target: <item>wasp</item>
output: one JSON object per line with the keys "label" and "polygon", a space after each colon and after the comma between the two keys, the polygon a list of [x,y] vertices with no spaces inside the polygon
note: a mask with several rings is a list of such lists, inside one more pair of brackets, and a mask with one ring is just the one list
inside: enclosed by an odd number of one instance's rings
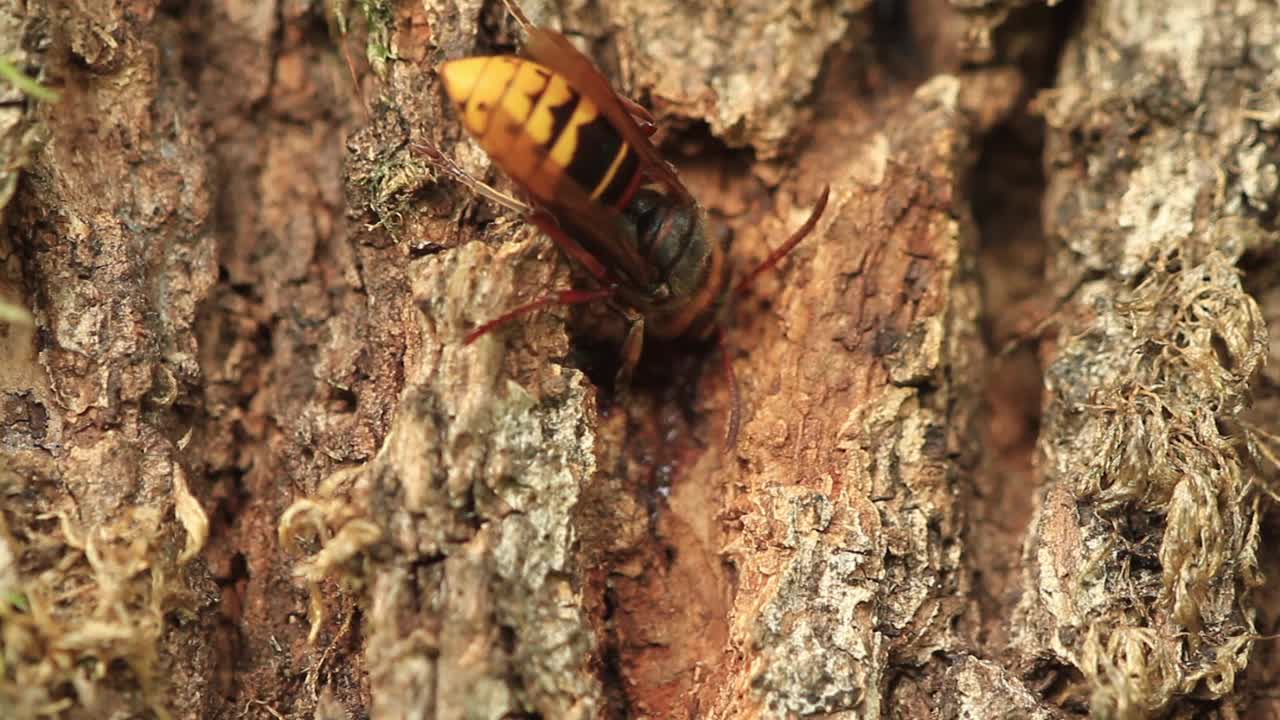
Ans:
{"label": "wasp", "polygon": [[[526,34],[523,57],[499,55],[467,58],[444,63],[438,71],[447,97],[469,133],[519,189],[524,199],[517,199],[471,177],[432,146],[422,148],[440,167],[479,194],[521,214],[548,236],[574,264],[591,277],[593,289],[557,291],[516,308],[472,330],[463,341],[466,345],[512,319],[550,305],[605,302],[628,321],[615,385],[624,392],[640,356],[645,334],[662,339],[710,339],[724,324],[734,296],[741,295],[758,275],[774,266],[814,228],[825,208],[830,188],[824,188],[808,219],[791,237],[735,285],[726,241],[714,241],[709,235],[707,215],[651,141],[657,123],[643,107],[615,92],[600,70],[560,33],[531,24],[517,5],[508,1],[506,6]],[[732,445],[737,429],[736,386],[726,352],[722,353],[734,397],[726,443]]]}

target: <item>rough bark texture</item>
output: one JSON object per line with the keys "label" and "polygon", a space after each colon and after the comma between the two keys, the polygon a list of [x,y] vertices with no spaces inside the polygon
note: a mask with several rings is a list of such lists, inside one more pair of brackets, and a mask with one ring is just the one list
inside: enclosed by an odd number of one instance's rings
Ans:
{"label": "rough bark texture", "polygon": [[735,307],[722,339],[741,392],[742,435],[730,451],[719,448],[732,399],[716,346],[650,343],[629,397],[614,395],[618,323],[592,308],[540,312],[463,347],[465,332],[545,290],[580,282],[546,237],[437,173],[414,145],[430,141],[480,178],[506,185],[445,107],[433,68],[448,58],[516,50],[521,34],[499,3],[477,0],[0,2],[0,57],[60,96],[56,102],[0,86],[1,201],[0,334],[0,717],[860,718],[1273,717],[1280,594],[1263,583],[1280,569],[1268,546],[1280,446],[1280,373],[1267,337],[1279,331],[1280,11],[1274,2],[1103,0],[1070,4],[1008,0],[811,0],[524,2],[533,21],[563,30],[663,122],[662,148],[731,242],[740,273],[756,264],[804,219],[824,184],[832,200],[815,233]]}
{"label": "rough bark texture", "polygon": [[1050,281],[1074,288],[1048,361],[1044,425],[1038,445],[1043,495],[1025,547],[1026,593],[1020,603],[1013,647],[1028,657],[1049,658],[1081,672],[1093,713],[1138,718],[1176,705],[1180,697],[1219,698],[1232,692],[1255,639],[1261,497],[1247,442],[1263,438],[1243,423],[1251,385],[1268,354],[1268,326],[1255,299],[1246,292],[1237,265],[1246,254],[1274,249],[1280,148],[1273,114],[1280,94],[1280,9],[1273,4],[1163,3],[1123,0],[1093,4],[1064,52],[1056,89],[1043,100],[1049,125],[1045,219],[1051,242]]}

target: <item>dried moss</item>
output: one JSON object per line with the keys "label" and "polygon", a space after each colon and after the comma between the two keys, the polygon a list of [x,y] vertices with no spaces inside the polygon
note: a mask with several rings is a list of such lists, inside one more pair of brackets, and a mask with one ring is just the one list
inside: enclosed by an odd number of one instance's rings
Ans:
{"label": "dried moss", "polygon": [[1089,549],[1090,563],[1062,590],[1076,611],[1058,620],[1083,629],[1082,644],[1058,643],[1060,651],[1079,665],[1093,688],[1093,711],[1116,717],[1135,717],[1164,708],[1178,695],[1192,692],[1202,680],[1214,696],[1230,691],[1233,678],[1244,666],[1255,629],[1246,594],[1255,584],[1260,499],[1238,450],[1244,440],[1235,418],[1246,408],[1249,381],[1268,353],[1265,326],[1255,302],[1242,290],[1237,272],[1226,258],[1215,253],[1197,267],[1156,266],[1139,286],[1116,297],[1109,282],[1085,288],[1085,302],[1095,315],[1084,331],[1066,340],[1046,379],[1054,398],[1047,416],[1045,456],[1048,473],[1069,485],[1085,517],[1080,542]]}
{"label": "dried moss", "polygon": [[1193,3],[1160,4],[1143,0],[1105,0],[1087,5],[1078,33],[1064,50],[1057,88],[1045,98],[1049,176],[1045,216],[1050,236],[1059,241],[1050,276],[1066,285],[1088,278],[1071,302],[1047,375],[1048,397],[1041,447],[1047,493],[1027,549],[1030,589],[1023,601],[1018,643],[1029,653],[1051,652],[1084,673],[1096,716],[1142,717],[1175,707],[1182,696],[1221,697],[1232,690],[1254,640],[1260,501],[1256,464],[1245,453],[1258,446],[1243,416],[1252,401],[1250,387],[1268,355],[1268,331],[1258,305],[1243,288],[1237,264],[1248,251],[1276,246],[1276,233],[1268,216],[1274,206],[1277,136],[1258,117],[1238,108],[1276,94],[1276,8],[1258,3],[1209,13]]}
{"label": "dried moss", "polygon": [[200,600],[184,591],[179,559],[161,505],[135,505],[112,515],[111,521],[85,526],[75,500],[55,492],[54,468],[34,454],[9,454],[0,474],[0,599],[0,707],[9,710],[4,717],[37,717],[72,710],[93,715],[132,706],[136,712],[145,709],[162,718],[170,717],[163,680],[162,641],[170,614],[194,615]]}

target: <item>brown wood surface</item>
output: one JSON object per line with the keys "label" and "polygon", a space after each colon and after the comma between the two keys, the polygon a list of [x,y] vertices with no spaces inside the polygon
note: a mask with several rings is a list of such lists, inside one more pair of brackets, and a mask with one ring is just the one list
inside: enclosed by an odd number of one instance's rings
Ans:
{"label": "brown wood surface", "polygon": [[732,401],[716,346],[649,344],[629,397],[614,394],[618,322],[589,308],[540,312],[463,347],[465,333],[515,305],[575,281],[549,239],[435,171],[414,144],[432,142],[473,174],[508,188],[445,106],[434,68],[447,59],[516,49],[519,29],[497,1],[0,0],[0,57],[59,96],[55,102],[0,82],[1,242],[0,349],[0,718],[853,718],[1276,717],[1278,595],[1272,588],[1280,375],[1267,338],[1280,317],[1276,248],[1280,202],[1280,10],[1274,2],[950,0],[615,0],[523,3],[534,22],[562,30],[661,121],[660,147],[732,242],[734,262],[745,273],[803,221],[824,185],[832,199],[815,232],[734,308],[723,337],[741,395],[742,434],[731,450],[720,445]]}

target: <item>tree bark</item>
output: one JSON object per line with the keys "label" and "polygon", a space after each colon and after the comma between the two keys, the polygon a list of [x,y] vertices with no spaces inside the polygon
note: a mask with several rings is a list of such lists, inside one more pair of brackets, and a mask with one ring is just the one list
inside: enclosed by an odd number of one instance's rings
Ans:
{"label": "tree bark", "polygon": [[[1280,9],[1268,2],[1105,0],[1067,4],[993,0],[522,3],[533,22],[562,30],[661,120],[660,147],[724,233],[740,278],[802,222],[825,185],[832,199],[816,230],[732,310],[719,344],[649,342],[631,394],[614,393],[618,324],[596,308],[549,308],[462,345],[467,331],[544,292],[581,283],[547,237],[438,172],[419,148],[430,142],[479,178],[510,188],[445,104],[434,68],[447,59],[517,50],[521,32],[498,1],[164,2],[0,2],[0,54],[59,98],[5,84],[0,135],[7,170],[0,298],[10,308],[0,360],[0,717],[657,718],[1266,717],[1275,712],[1270,646],[1280,600],[1262,581],[1278,564],[1264,551],[1280,440],[1280,387],[1267,336],[1280,313],[1274,282],[1280,150]],[[736,385],[743,424],[736,446],[721,448]]]}

